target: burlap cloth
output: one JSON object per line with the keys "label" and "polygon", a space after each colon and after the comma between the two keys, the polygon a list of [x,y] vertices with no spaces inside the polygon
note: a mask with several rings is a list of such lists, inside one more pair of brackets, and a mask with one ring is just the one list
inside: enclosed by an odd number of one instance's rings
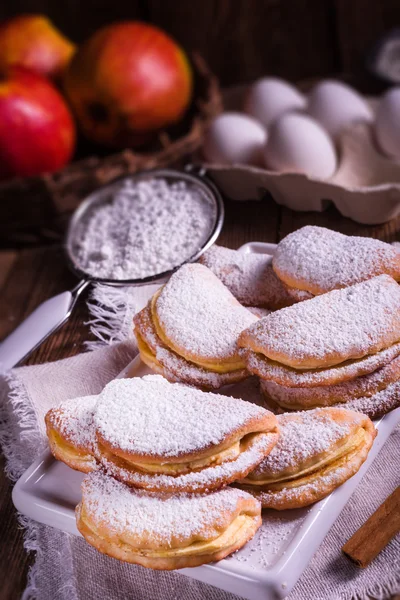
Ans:
{"label": "burlap cloth", "polygon": [[[112,290],[98,287],[94,294],[96,302],[91,304],[92,328],[100,343],[108,345],[59,362],[16,369],[2,379],[0,402],[0,438],[6,458],[9,476],[15,481],[46,446],[43,416],[49,408],[68,398],[99,393],[106,383],[117,375],[136,353],[135,343],[129,333],[132,313],[143,305],[144,301],[155,290],[153,286],[145,290]],[[92,548],[82,539],[22,518],[26,530],[25,545],[27,550],[36,551],[36,561],[29,574],[29,580],[23,598],[37,598],[41,600],[140,600],[234,600],[235,596],[177,573],[169,572],[154,572],[141,567],[126,564],[102,555]],[[398,464],[400,444],[400,429],[396,429],[367,473],[290,595],[289,600],[387,598],[400,591],[400,539],[393,540],[367,569],[359,570],[341,555],[340,547],[362,523],[397,486],[400,480]]]}

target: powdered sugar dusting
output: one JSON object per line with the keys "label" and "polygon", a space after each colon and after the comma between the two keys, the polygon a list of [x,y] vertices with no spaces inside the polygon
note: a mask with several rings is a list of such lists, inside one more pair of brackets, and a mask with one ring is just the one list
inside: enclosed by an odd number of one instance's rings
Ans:
{"label": "powdered sugar dusting", "polygon": [[215,220],[215,208],[211,201],[200,188],[182,181],[170,182],[163,178],[151,177],[145,180],[135,182],[129,179],[124,181],[106,203],[90,212],[78,228],[73,245],[73,252],[81,269],[94,277],[121,280],[142,278],[168,271],[194,256],[200,249],[211,233]]}
{"label": "powdered sugar dusting", "polygon": [[297,387],[301,387],[320,386],[333,384],[350,380],[356,377],[371,373],[389,363],[395,358],[400,355],[400,342],[390,347],[377,353],[358,360],[338,365],[332,368],[311,370],[294,370],[269,360],[261,355],[246,349],[241,352],[245,358],[249,371],[258,375],[263,379],[268,380],[272,380],[282,385]]}
{"label": "powdered sugar dusting", "polygon": [[378,351],[400,340],[400,287],[390,276],[382,275],[342,290],[336,290],[276,312],[260,320],[245,333],[244,342],[238,342],[242,345],[246,345],[246,335],[251,340],[253,349],[260,348],[262,352],[271,358],[279,355],[301,366],[302,362],[310,360],[320,362],[322,366],[340,363],[350,358],[358,358]]}
{"label": "powdered sugar dusting", "polygon": [[125,469],[117,465],[104,456],[100,456],[100,460],[103,466],[110,475],[131,485],[154,491],[162,490],[171,493],[182,491],[187,492],[202,492],[218,488],[243,478],[260,463],[276,442],[278,433],[255,435],[251,445],[238,455],[236,459],[185,474],[174,476],[163,474],[150,474]]}
{"label": "powdered sugar dusting", "polygon": [[203,536],[207,539],[213,539],[219,535],[218,531],[228,526],[238,509],[238,502],[242,499],[250,499],[246,492],[232,488],[226,488],[207,495],[193,495],[185,494],[167,495],[153,494],[130,488],[101,472],[95,472],[86,477],[82,484],[82,495],[86,513],[90,515],[91,521],[98,525],[106,523],[114,535],[127,535],[138,538],[142,542],[148,540],[153,547],[157,544],[163,547],[176,547],[178,539],[184,546],[196,535]]}
{"label": "powdered sugar dusting", "polygon": [[245,568],[255,570],[260,568],[267,569],[271,568],[282,555],[290,542],[301,527],[307,513],[308,509],[299,509],[295,511],[279,512],[271,510],[263,510],[262,517],[262,524],[253,539],[248,542],[241,550],[225,560],[247,563]]}
{"label": "powdered sugar dusting", "polygon": [[156,358],[162,364],[165,376],[172,381],[181,382],[185,382],[191,385],[196,385],[205,389],[209,389],[216,390],[229,383],[246,378],[248,374],[245,369],[236,370],[228,373],[219,373],[206,370],[186,360],[163,346],[159,346],[156,350]]}
{"label": "powdered sugar dusting", "polygon": [[272,256],[266,254],[246,253],[215,245],[204,253],[200,260],[201,263],[210,268],[213,272],[242,304],[249,306],[262,306],[274,310],[311,297],[308,293],[296,290],[297,296],[290,291],[278,278],[272,268]]}
{"label": "powdered sugar dusting", "polygon": [[94,416],[95,427],[105,441],[125,451],[147,456],[177,457],[219,444],[230,434],[239,431],[253,420],[261,419],[268,414],[265,409],[239,399],[201,391],[178,383],[170,383],[159,375],[150,375],[142,378],[124,379],[115,380],[109,383],[99,397]]}
{"label": "powdered sugar dusting", "polygon": [[265,393],[274,401],[280,403],[289,408],[293,405],[300,405],[304,408],[316,406],[329,406],[338,403],[345,402],[352,398],[360,398],[364,396],[372,396],[400,378],[400,357],[397,357],[387,365],[367,375],[356,378],[352,380],[333,385],[305,388],[282,386],[272,381],[261,381],[261,385]]}
{"label": "powdered sugar dusting", "polygon": [[162,290],[156,302],[156,311],[159,322],[166,336],[188,352],[200,358],[221,360],[237,355],[237,341],[239,334],[257,320],[257,317],[241,305],[229,291],[207,267],[199,264],[187,264],[174,273]]}
{"label": "powdered sugar dusting", "polygon": [[52,410],[50,420],[53,427],[74,446],[92,451],[95,446],[95,434],[93,424],[93,416],[98,396],[94,395],[79,398],[71,399],[60,404],[57,408]]}
{"label": "powdered sugar dusting", "polygon": [[349,473],[349,467],[346,465],[340,467],[338,466],[322,475],[320,475],[313,481],[311,481],[298,487],[286,488],[277,491],[257,490],[257,497],[263,505],[271,505],[275,506],[281,503],[287,506],[291,501],[295,502],[305,497],[312,498],[308,503],[314,502],[324,497],[334,489],[344,483],[353,473]]}
{"label": "powdered sugar dusting", "polygon": [[396,382],[372,396],[368,396],[354,399],[348,401],[343,405],[346,409],[350,409],[367,415],[371,419],[376,419],[381,417],[390,411],[400,406],[400,382]]}
{"label": "powdered sugar dusting", "polygon": [[[254,471],[255,475],[275,476],[305,464],[321,453],[327,451],[336,443],[347,438],[354,427],[354,414],[351,421],[343,418],[339,421],[334,418],[330,410],[322,409],[317,409],[305,412],[277,415],[280,429],[280,436],[276,445],[271,452]],[[345,410],[335,409],[345,415]]]}
{"label": "powdered sugar dusting", "polygon": [[[248,374],[245,369],[236,370],[229,373],[219,373],[208,370],[188,361],[167,348],[157,334],[152,323],[150,308],[147,306],[139,313],[134,318],[136,328],[155,356],[157,361],[161,364],[160,370],[165,377],[171,381],[176,382],[185,382],[191,385],[195,385],[204,389],[211,389],[215,390],[228,383],[237,381],[246,378]],[[156,371],[156,365],[152,364],[151,367]]]}
{"label": "powdered sugar dusting", "polygon": [[273,259],[273,267],[280,278],[291,285],[297,285],[314,293],[323,293],[337,288],[346,287],[380,274],[386,273],[400,279],[400,261],[398,251],[389,244],[376,239],[354,236],[348,236],[325,228],[313,226],[306,226],[288,235],[279,243]]}

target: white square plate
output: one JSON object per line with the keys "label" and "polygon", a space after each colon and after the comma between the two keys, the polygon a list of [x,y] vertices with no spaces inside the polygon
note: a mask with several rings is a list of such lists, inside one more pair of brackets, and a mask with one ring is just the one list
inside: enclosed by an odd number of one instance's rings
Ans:
{"label": "white square plate", "polygon": [[[181,569],[181,573],[251,600],[284,598],[294,586],[358,484],[400,419],[400,408],[376,422],[378,434],[367,459],[357,474],[326,498],[309,508],[280,512],[269,510],[263,511],[263,524],[252,541],[232,556],[217,563],[188,569]],[[18,481],[13,489],[13,503],[20,512],[40,522],[75,535],[80,535],[76,527],[74,510],[80,499],[80,484],[84,476],[56,460],[47,452],[37,459]],[[256,400],[254,386],[242,383],[226,387],[222,392],[231,395],[237,395],[249,400]],[[151,372],[137,356],[119,376],[142,376]],[[275,245],[254,242],[241,247],[241,251],[273,254]]]}

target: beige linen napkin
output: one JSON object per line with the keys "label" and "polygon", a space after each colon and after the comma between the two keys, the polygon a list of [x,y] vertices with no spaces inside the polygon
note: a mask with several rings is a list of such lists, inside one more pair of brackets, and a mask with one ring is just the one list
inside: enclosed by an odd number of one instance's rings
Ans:
{"label": "beige linen napkin", "polygon": [[[3,378],[0,390],[0,438],[7,460],[8,473],[13,480],[19,477],[46,445],[43,417],[49,408],[68,398],[99,393],[106,383],[116,376],[136,354],[136,346],[131,333],[131,320],[133,312],[141,307],[155,288],[136,290],[110,290],[98,287],[94,294],[92,328],[102,344],[112,341],[111,345],[58,362],[16,369]],[[123,599],[164,600],[233,600],[235,596],[174,572],[154,572],[138,566],[125,564],[102,555],[93,549],[82,539],[23,518],[22,522],[26,528],[25,544],[27,549],[36,551],[36,561],[30,572],[28,586],[22,599],[35,598],[42,600],[119,600]],[[400,591],[400,539],[394,539],[367,570],[358,570],[340,554],[340,547],[384,499],[399,484],[398,463],[400,443],[399,428],[390,438],[360,484],[298,583],[288,598],[292,600],[337,600],[377,598],[384,599]]]}

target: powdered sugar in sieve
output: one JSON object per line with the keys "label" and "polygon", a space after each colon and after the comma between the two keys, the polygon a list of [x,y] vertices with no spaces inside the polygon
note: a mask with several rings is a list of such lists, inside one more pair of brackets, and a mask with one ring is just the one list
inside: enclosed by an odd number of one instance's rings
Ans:
{"label": "powdered sugar in sieve", "polygon": [[218,190],[205,176],[203,168],[196,173],[165,169],[160,169],[127,176],[114,181],[89,195],[74,213],[68,228],[65,245],[66,258],[72,271],[81,279],[73,290],[64,292],[44,302],[2,342],[0,350],[0,364],[3,369],[11,368],[20,363],[52,333],[56,331],[69,317],[79,296],[88,285],[94,281],[116,286],[144,284],[163,280],[184,263],[197,260],[205,250],[215,242],[220,232],[224,216],[224,206]]}
{"label": "powdered sugar in sieve", "polygon": [[105,188],[99,202],[92,203],[76,224],[70,248],[75,264],[80,270],[97,279],[118,280],[138,280],[170,271],[198,254],[206,243],[215,226],[218,208],[214,198],[195,182],[150,174],[145,179],[125,178],[117,183],[110,189]]}

